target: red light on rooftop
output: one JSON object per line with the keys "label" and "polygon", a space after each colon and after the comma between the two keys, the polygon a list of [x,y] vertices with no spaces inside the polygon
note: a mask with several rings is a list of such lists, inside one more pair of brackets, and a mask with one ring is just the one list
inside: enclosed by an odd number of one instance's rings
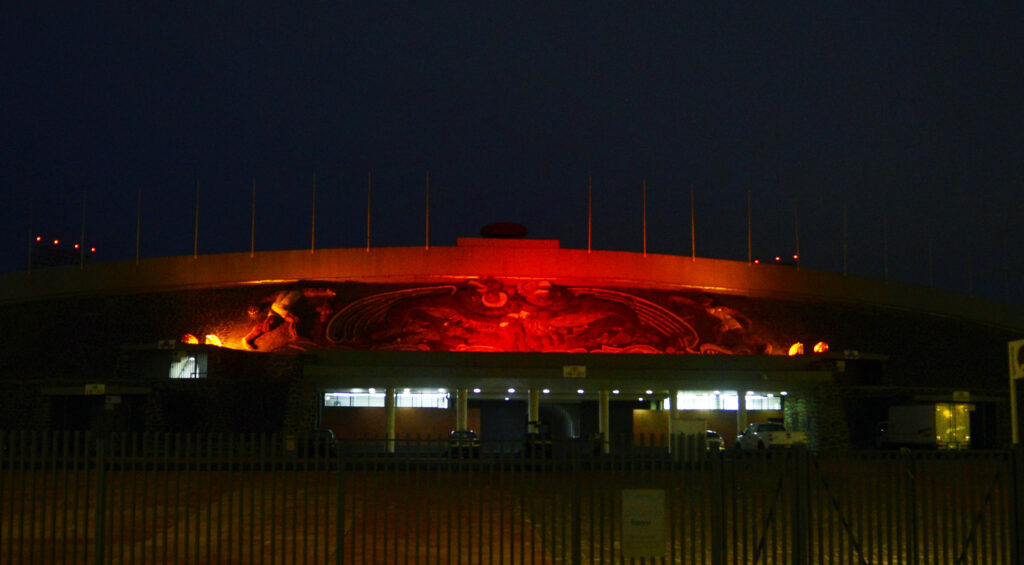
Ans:
{"label": "red light on rooftop", "polygon": [[56,240],[53,240],[53,244],[56,245],[60,244],[58,239],[54,239]]}
{"label": "red light on rooftop", "polygon": [[41,242],[41,236],[38,236],[35,238],[37,242]]}
{"label": "red light on rooftop", "polygon": [[775,261],[777,262],[781,261],[781,257],[779,256],[775,256]]}
{"label": "red light on rooftop", "polygon": [[796,254],[794,254],[793,257],[794,260],[798,260],[799,258],[800,257]]}
{"label": "red light on rooftop", "polygon": [[91,249],[90,247],[90,252],[93,252],[93,254],[96,250],[95,246],[94,248],[93,246]]}
{"label": "red light on rooftop", "polygon": [[74,243],[74,249],[79,249],[80,247],[80,245],[76,243],[75,245]]}
{"label": "red light on rooftop", "polygon": [[754,262],[754,264],[759,264],[759,259],[756,259],[752,262]]}

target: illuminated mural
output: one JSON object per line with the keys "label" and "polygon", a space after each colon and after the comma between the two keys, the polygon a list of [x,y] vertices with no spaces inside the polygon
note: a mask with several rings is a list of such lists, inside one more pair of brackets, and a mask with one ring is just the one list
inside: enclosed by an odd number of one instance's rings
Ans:
{"label": "illuminated mural", "polygon": [[410,288],[378,293],[340,304],[335,291],[325,287],[290,288],[279,291],[262,305],[250,307],[251,329],[242,342],[246,348],[265,350],[326,348],[364,350],[703,354],[770,354],[778,350],[758,334],[758,329],[746,315],[715,302],[711,296],[696,294],[674,294],[657,302],[621,290],[559,285],[544,280],[504,281],[489,278],[468,280],[462,283]]}

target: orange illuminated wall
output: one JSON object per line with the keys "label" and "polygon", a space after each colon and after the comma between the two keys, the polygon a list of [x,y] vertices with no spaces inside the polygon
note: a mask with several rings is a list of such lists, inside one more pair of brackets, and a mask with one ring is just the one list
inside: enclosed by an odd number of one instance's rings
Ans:
{"label": "orange illuminated wall", "polygon": [[318,284],[292,285],[270,290],[262,302],[248,306],[249,323],[225,322],[224,327],[234,327],[234,335],[221,340],[232,346],[268,351],[329,348],[346,350],[607,353],[690,354],[728,354],[757,355],[785,353],[782,347],[765,338],[765,325],[701,292],[646,294],[639,290],[556,284],[547,280],[508,280],[493,278],[470,278],[460,282],[403,288],[347,299],[342,285]]}
{"label": "orange illuminated wall", "polygon": [[[380,407],[323,407],[321,428],[331,429],[338,439],[384,439],[386,431],[386,418],[385,409]],[[456,409],[396,408],[395,425],[396,437],[407,439],[445,439],[456,427]],[[484,431],[480,429],[480,409],[471,407],[467,412],[468,427],[476,431],[485,439]]]}

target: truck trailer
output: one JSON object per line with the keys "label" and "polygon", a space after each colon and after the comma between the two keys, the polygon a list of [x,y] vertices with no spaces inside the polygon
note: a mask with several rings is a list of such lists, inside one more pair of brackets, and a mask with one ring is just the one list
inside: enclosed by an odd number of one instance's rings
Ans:
{"label": "truck trailer", "polygon": [[970,445],[970,413],[974,405],[962,403],[938,403],[930,404],[891,406],[888,412],[888,420],[880,423],[879,448],[896,448],[900,447],[926,449],[968,449]]}

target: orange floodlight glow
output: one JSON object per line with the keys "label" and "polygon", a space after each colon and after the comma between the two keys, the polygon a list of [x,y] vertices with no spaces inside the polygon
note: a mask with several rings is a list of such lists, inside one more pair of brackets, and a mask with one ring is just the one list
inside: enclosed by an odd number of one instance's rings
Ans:
{"label": "orange floodlight glow", "polygon": [[199,344],[199,340],[195,335],[191,334],[184,334],[181,338],[181,343],[192,344]]}
{"label": "orange floodlight glow", "polygon": [[804,344],[800,342],[796,342],[789,347],[788,354],[789,356],[804,355]]}
{"label": "orange floodlight glow", "polygon": [[217,335],[213,334],[206,334],[204,342],[205,344],[210,345],[221,347],[223,346],[221,340]]}
{"label": "orange floodlight glow", "polygon": [[829,346],[826,342],[820,341],[815,344],[813,349],[814,353],[825,353],[829,351]]}

